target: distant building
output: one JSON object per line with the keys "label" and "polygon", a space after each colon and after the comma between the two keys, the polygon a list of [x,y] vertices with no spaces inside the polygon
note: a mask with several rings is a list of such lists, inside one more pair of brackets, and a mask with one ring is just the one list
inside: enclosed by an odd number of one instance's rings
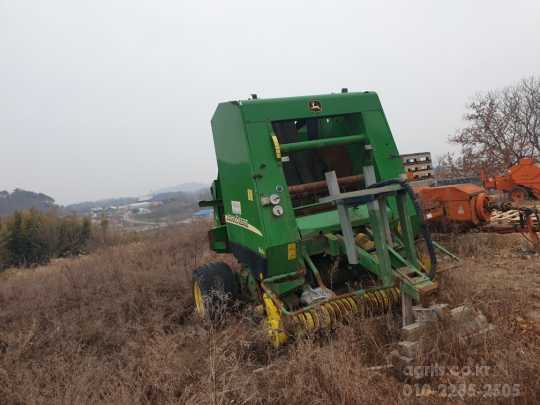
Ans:
{"label": "distant building", "polygon": [[192,214],[193,217],[211,217],[209,216],[213,215],[213,209],[211,208],[205,208],[207,209],[203,209],[199,210]]}
{"label": "distant building", "polygon": [[153,197],[153,195],[146,195],[138,198],[137,202],[141,203],[142,202],[148,202],[152,201]]}
{"label": "distant building", "polygon": [[142,208],[146,208],[150,207],[154,205],[153,202],[149,201],[142,201],[144,202],[140,202],[132,203],[128,205],[129,209]]}
{"label": "distant building", "polygon": [[400,156],[402,160],[403,164],[408,176],[412,180],[424,180],[429,179],[433,177],[433,172],[432,161],[430,152],[420,152],[418,153],[404,154]]}

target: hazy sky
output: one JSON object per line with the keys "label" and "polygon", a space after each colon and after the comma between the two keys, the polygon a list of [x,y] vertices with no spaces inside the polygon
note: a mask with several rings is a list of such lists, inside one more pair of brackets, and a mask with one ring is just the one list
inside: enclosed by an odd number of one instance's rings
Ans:
{"label": "hazy sky", "polygon": [[335,92],[346,86],[352,91],[374,90],[379,94],[401,153],[429,150],[436,156],[448,151],[447,136],[460,127],[466,99],[478,92],[511,84],[525,76],[540,74],[540,1],[313,1],[263,1],[13,0],[0,0],[0,189],[21,188],[45,192],[61,203],[116,196],[139,195],[153,189],[193,181],[209,182],[215,176],[216,168],[209,120],[218,102],[246,98],[255,91],[261,98]]}

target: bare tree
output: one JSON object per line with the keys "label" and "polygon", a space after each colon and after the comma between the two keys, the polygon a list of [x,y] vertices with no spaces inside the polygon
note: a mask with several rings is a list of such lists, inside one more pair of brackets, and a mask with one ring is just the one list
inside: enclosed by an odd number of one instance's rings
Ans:
{"label": "bare tree", "polygon": [[461,146],[461,156],[457,159],[448,155],[442,159],[442,163],[449,163],[455,165],[464,172],[474,172],[478,174],[480,169],[484,169],[488,173],[496,173],[505,169],[524,157],[540,157],[540,79],[533,77],[521,80],[518,84],[498,90],[476,95],[467,106],[468,110],[464,117],[468,125],[449,138],[450,142]]}
{"label": "bare tree", "polygon": [[437,164],[435,167],[435,176],[439,179],[466,177],[478,176],[477,168],[469,165],[464,160],[462,154],[449,152],[437,158]]}

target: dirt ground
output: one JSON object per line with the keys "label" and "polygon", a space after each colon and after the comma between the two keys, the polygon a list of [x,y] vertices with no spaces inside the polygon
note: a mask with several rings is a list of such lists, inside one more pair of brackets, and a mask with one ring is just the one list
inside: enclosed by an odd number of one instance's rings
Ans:
{"label": "dirt ground", "polygon": [[193,225],[159,231],[143,242],[107,249],[87,257],[57,261],[48,266],[30,270],[11,270],[0,274],[0,404],[134,404],[276,404],[487,403],[540,404],[540,255],[524,252],[520,235],[468,234],[439,237],[442,243],[463,259],[440,275],[441,291],[437,300],[455,306],[467,303],[484,313],[496,329],[476,344],[457,341],[448,325],[442,325],[434,332],[427,350],[419,357],[405,379],[386,367],[387,357],[399,340],[399,319],[391,314],[375,319],[354,321],[323,336],[300,338],[278,351],[268,345],[260,317],[247,307],[229,316],[225,327],[214,328],[194,318],[189,276],[194,268],[218,257],[207,250],[205,225]]}

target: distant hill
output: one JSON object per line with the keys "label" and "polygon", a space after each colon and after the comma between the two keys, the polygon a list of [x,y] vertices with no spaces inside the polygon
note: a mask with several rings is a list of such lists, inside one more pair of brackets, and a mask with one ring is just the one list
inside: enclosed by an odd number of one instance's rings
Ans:
{"label": "distant hill", "polygon": [[33,208],[44,211],[53,208],[57,208],[53,198],[45,194],[20,189],[16,189],[11,193],[4,191],[0,191],[0,215],[8,215],[18,210],[21,210]]}
{"label": "distant hill", "polygon": [[198,201],[210,198],[209,188],[198,188],[194,191],[190,192],[179,191],[173,192],[166,192],[154,194],[151,201],[162,203],[156,208],[152,208],[151,212],[140,215],[140,218],[153,221],[164,222],[175,222],[190,217],[198,208]]}
{"label": "distant hill", "polygon": [[151,199],[153,201],[168,202],[166,201],[178,200],[191,201],[196,199],[196,195],[192,192],[177,191],[175,192],[164,192],[158,193],[153,195]]}
{"label": "distant hill", "polygon": [[187,182],[189,183],[184,183],[174,186],[160,189],[152,191],[151,195],[152,194],[156,195],[157,194],[165,193],[184,192],[191,193],[199,191],[202,189],[208,189],[209,185],[204,183],[194,182]]}
{"label": "distant hill", "polygon": [[194,205],[200,199],[207,199],[209,195],[209,186],[202,183],[190,182],[192,183],[185,183],[175,186],[167,188],[163,188],[152,192],[148,195],[141,197],[130,197],[114,198],[83,202],[71,204],[63,208],[69,211],[79,213],[84,213],[96,208],[108,208],[122,206],[141,201],[149,201],[160,202],[166,204],[174,201],[183,204]]}

